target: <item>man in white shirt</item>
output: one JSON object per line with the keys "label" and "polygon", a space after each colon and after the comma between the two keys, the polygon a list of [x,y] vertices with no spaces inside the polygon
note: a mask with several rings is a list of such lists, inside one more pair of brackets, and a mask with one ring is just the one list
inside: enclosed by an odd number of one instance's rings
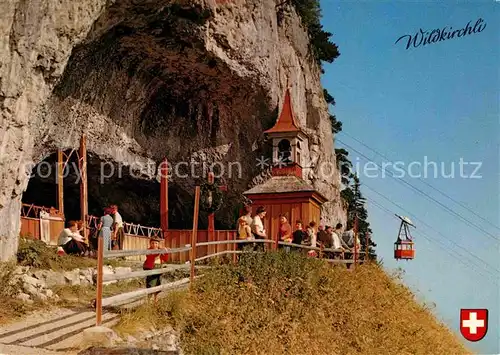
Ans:
{"label": "man in white shirt", "polygon": [[78,223],[75,221],[69,221],[67,224],[67,228],[63,229],[60,234],[58,240],[58,246],[62,247],[62,248],[66,254],[84,255],[87,250],[87,247],[84,242],[83,238],[80,234],[78,228]]}
{"label": "man in white shirt", "polygon": [[[266,232],[263,223],[262,218],[264,218],[266,214],[265,208],[263,206],[259,206],[256,211],[256,214],[253,219],[251,227],[252,233],[255,239],[267,239]],[[264,251],[264,243],[256,243],[257,245],[256,244],[255,250],[259,250]]]}
{"label": "man in white shirt", "polygon": [[123,221],[122,217],[118,211],[118,206],[116,205],[109,206],[113,211],[114,226],[113,231],[113,235],[112,239],[117,247],[118,250],[123,250],[124,234],[123,225]]}
{"label": "man in white shirt", "polygon": [[[345,251],[345,250],[342,246],[341,240],[339,235],[334,231],[332,227],[328,226],[327,231],[330,235],[332,239],[332,249],[337,250]],[[333,254],[334,259],[335,258],[337,258],[338,253]]]}

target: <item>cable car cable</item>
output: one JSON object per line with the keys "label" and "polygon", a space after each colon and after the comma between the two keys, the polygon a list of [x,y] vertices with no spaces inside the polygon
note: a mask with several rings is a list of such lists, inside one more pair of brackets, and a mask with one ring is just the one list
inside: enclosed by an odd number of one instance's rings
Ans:
{"label": "cable car cable", "polygon": [[[417,178],[429,187],[457,204],[493,227],[500,230],[500,227],[478,214],[466,205],[457,200],[438,189],[433,186],[420,177]],[[354,140],[388,161],[388,162],[393,163],[388,157],[367,145],[361,141],[349,134],[344,131],[342,131],[345,135]],[[345,143],[340,142],[343,144]]]}
{"label": "cable car cable", "polygon": [[[427,236],[420,230],[420,234],[432,243],[436,243],[441,245],[444,249],[443,250],[453,257],[456,258],[464,265],[468,267],[473,266],[471,267],[476,267],[478,272],[484,271],[491,272],[487,269],[485,269],[480,265],[473,263],[469,260],[470,265],[467,265],[463,260],[468,258],[454,250],[450,249],[445,245],[437,239],[435,240]],[[393,217],[394,213],[388,209],[384,206],[372,199],[367,199],[377,207]],[[491,275],[496,277],[496,275],[491,273],[489,274],[481,274],[486,277]],[[453,251],[456,255],[451,254]]]}
{"label": "cable car cable", "polygon": [[[447,254],[456,259],[465,266],[469,268],[471,267],[475,267],[476,271],[493,283],[498,284],[497,280],[498,274],[491,273],[490,270],[486,269],[480,265],[473,263],[463,255],[454,250],[450,249],[440,241],[427,236],[420,230],[418,234],[422,236],[426,239],[432,243],[440,244],[443,249]],[[371,198],[366,199],[371,202],[376,207],[377,207],[392,217],[394,216],[394,213],[384,206],[380,204]],[[463,260],[468,260],[470,264],[468,264]],[[490,276],[496,277],[494,279],[491,279]],[[488,272],[488,274],[483,273],[482,271]],[[456,255],[451,254],[453,251]]]}
{"label": "cable car cable", "polygon": [[[496,241],[500,243],[500,239],[499,239],[480,227],[469,221],[469,220],[452,210],[448,207],[421,190],[409,183],[404,180],[399,179],[395,177],[392,173],[389,176],[395,180],[408,186],[422,195],[433,201],[449,212],[458,217],[465,222],[470,226],[475,228],[489,236]],[[345,143],[340,140],[337,140],[342,144],[356,152],[362,156],[369,161],[373,162],[377,167],[379,169],[382,171],[381,167],[376,163],[371,160],[365,155],[351,146]]]}
{"label": "cable car cable", "polygon": [[407,210],[403,207],[392,201],[386,197],[382,194],[365,184],[363,184],[363,185],[391,203],[400,209],[404,211],[412,216],[417,220],[421,222],[421,223],[440,235],[454,245],[459,248],[463,250],[473,257],[477,259],[486,265],[490,268],[498,273],[500,273],[500,271],[484,260],[476,255],[472,253],[468,250],[455,242],[451,239],[447,237],[439,231],[434,228],[428,224],[424,221],[415,216],[416,215],[412,213]]}

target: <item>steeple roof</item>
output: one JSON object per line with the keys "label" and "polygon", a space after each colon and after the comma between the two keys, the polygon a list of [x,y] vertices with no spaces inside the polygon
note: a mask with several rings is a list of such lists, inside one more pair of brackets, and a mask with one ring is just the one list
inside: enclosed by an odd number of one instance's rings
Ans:
{"label": "steeple roof", "polygon": [[265,131],[264,133],[272,133],[293,132],[297,132],[301,131],[297,123],[296,123],[292,108],[290,93],[288,88],[287,88],[282,109],[280,115],[278,119],[273,127]]}

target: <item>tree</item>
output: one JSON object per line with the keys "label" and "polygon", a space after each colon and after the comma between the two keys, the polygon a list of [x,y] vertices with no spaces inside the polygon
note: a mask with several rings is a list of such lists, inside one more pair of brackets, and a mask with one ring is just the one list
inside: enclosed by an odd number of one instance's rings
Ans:
{"label": "tree", "polygon": [[341,177],[341,181],[344,186],[348,186],[353,175],[351,171],[352,167],[352,164],[348,157],[349,153],[348,151],[342,148],[337,148],[339,149],[335,149],[336,160],[337,164],[337,168],[339,169]]}
{"label": "tree", "polygon": [[330,115],[329,118],[331,122],[332,128],[332,133],[336,134],[342,131],[342,122],[337,120],[335,115]]}
{"label": "tree", "polygon": [[[356,217],[358,221],[358,233],[363,251],[365,250],[367,241],[367,236],[371,236],[372,232],[369,222],[367,221],[368,217],[368,212],[365,206],[366,200],[362,194],[360,189],[361,185],[359,178],[356,174],[352,174],[352,177],[345,189],[341,191],[341,196],[348,204],[348,209],[347,213],[348,217],[348,223],[354,223]],[[370,259],[376,259],[375,246],[377,245],[370,238],[368,241]]]}
{"label": "tree", "polygon": [[336,103],[334,97],[328,93],[327,89],[323,89],[323,95],[324,93],[325,100],[327,103],[328,104],[332,104],[330,105],[335,106]]}
{"label": "tree", "polygon": [[287,5],[292,5],[301,19],[302,23],[308,32],[310,43],[310,50],[313,57],[321,68],[322,66],[322,60],[331,63],[341,54],[338,50],[338,46],[330,40],[332,33],[323,30],[320,20],[322,15],[319,0],[284,0],[276,5],[278,15],[283,12],[283,7]]}

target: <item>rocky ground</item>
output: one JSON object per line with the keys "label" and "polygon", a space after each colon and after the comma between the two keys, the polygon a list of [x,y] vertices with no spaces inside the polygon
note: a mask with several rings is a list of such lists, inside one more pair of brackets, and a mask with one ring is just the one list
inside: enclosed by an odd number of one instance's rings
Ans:
{"label": "rocky ground", "polygon": [[[120,309],[104,309],[102,327],[95,327],[95,311],[91,308],[90,304],[75,306],[74,300],[64,298],[66,294],[57,292],[63,287],[70,286],[77,292],[81,293],[95,285],[96,273],[94,268],[65,271],[39,270],[27,267],[17,267],[11,281],[19,286],[19,292],[15,297],[28,304],[44,305],[43,310],[30,314],[24,318],[0,327],[0,354],[93,354],[181,354],[177,334],[171,327],[160,330],[149,327],[138,331],[136,337],[130,336],[123,338],[119,337],[111,328],[118,323],[120,316]],[[118,267],[104,266],[104,274],[116,274],[132,272],[133,267]],[[62,304],[73,305],[72,307],[61,307]],[[130,308],[131,304],[126,304],[122,309]],[[118,289],[119,284],[110,287]],[[116,283],[116,281],[110,281],[105,284]],[[139,303],[135,300],[133,304]]]}
{"label": "rocky ground", "polygon": [[[50,270],[39,270],[33,268],[18,266],[14,274],[13,282],[19,284],[19,293],[16,297],[25,302],[31,304],[37,301],[59,300],[59,296],[53,292],[51,288],[63,286],[89,286],[95,284],[96,274],[95,268],[77,269],[70,271],[59,272]],[[104,275],[111,274],[117,274],[128,273],[132,271],[132,267],[119,267],[103,266]],[[109,284],[114,283],[117,281],[110,281],[103,284]]]}

